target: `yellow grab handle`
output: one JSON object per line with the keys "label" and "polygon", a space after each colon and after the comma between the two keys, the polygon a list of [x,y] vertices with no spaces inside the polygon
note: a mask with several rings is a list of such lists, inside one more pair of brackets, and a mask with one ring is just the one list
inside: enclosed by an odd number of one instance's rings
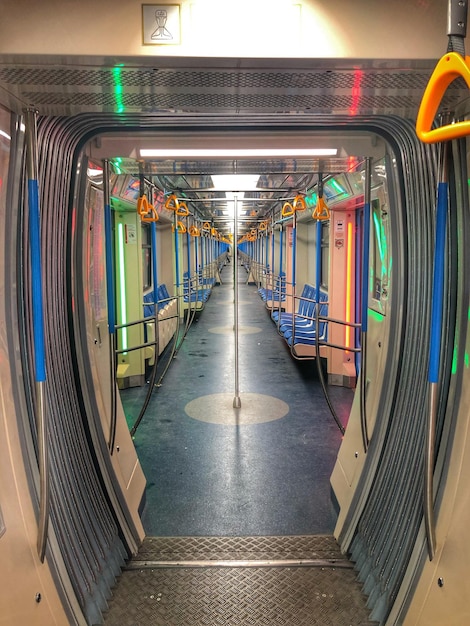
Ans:
{"label": "yellow grab handle", "polygon": [[210,231],[211,227],[210,223],[208,222],[204,222],[202,228],[205,231]]}
{"label": "yellow grab handle", "polygon": [[151,210],[151,215],[141,215],[141,221],[146,222],[156,222],[159,220],[159,216],[156,210],[153,205],[149,205],[149,206]]}
{"label": "yellow grab handle", "polygon": [[177,231],[181,233],[181,234],[185,234],[187,231],[186,226],[179,220],[178,219],[176,227]]}
{"label": "yellow grab handle", "polygon": [[180,202],[179,201],[178,206],[176,209],[176,214],[180,216],[187,216],[189,215],[189,211],[185,202]]}
{"label": "yellow grab handle", "polygon": [[443,96],[449,84],[461,75],[470,89],[470,57],[463,58],[459,53],[449,52],[442,57],[437,64],[429,80],[423,95],[416,122],[416,132],[420,140],[426,143],[432,143],[460,138],[470,134],[470,121],[464,121],[451,124],[432,129],[432,125]]}
{"label": "yellow grab handle", "polygon": [[303,196],[299,194],[294,198],[293,205],[292,205],[294,210],[297,211],[301,211],[305,210],[307,205]]}
{"label": "yellow grab handle", "polygon": [[191,236],[196,237],[200,237],[201,234],[199,229],[197,226],[193,225],[189,227],[188,231]]}
{"label": "yellow grab handle", "polygon": [[149,211],[149,204],[146,196],[144,195],[140,197],[139,196],[137,203],[137,211],[139,215],[140,216],[147,215]]}
{"label": "yellow grab handle", "polygon": [[319,197],[315,208],[312,214],[312,218],[318,220],[328,220],[330,217],[330,212],[326,203],[323,198],[324,197]]}
{"label": "yellow grab handle", "polygon": [[282,217],[289,217],[293,215],[295,211],[292,205],[288,202],[287,202],[283,205],[281,213]]}
{"label": "yellow grab handle", "polygon": [[155,222],[159,220],[159,217],[157,211],[153,205],[149,203],[145,195],[138,198],[137,204],[137,211],[140,217],[142,222]]}
{"label": "yellow grab handle", "polygon": [[165,202],[165,208],[169,210],[177,211],[179,207],[179,202],[175,194],[170,194],[172,195],[169,195]]}

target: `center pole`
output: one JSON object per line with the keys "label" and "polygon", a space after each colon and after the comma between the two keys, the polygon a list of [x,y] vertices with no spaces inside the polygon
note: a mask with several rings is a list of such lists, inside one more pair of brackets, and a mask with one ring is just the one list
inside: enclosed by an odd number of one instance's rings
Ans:
{"label": "center pole", "polygon": [[235,358],[234,362],[235,374],[235,393],[233,401],[233,408],[241,408],[241,401],[239,393],[239,373],[238,350],[238,249],[237,245],[238,233],[238,198],[236,194],[234,196],[234,248],[233,252],[234,280],[234,344]]}

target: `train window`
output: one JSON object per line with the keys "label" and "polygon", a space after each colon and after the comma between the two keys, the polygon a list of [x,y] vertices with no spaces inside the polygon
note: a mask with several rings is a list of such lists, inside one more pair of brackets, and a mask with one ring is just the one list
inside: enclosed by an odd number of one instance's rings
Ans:
{"label": "train window", "polygon": [[370,276],[371,282],[369,286],[372,300],[370,307],[384,314],[385,310],[385,305],[388,295],[389,271],[389,254],[388,250],[389,232],[388,214],[387,207],[384,200],[383,193],[379,193],[377,198],[373,199],[371,205],[371,253]]}
{"label": "train window", "polygon": [[89,276],[90,300],[95,321],[106,319],[107,304],[106,283],[106,271],[104,257],[104,207],[103,191],[91,184],[87,191],[87,205],[89,209],[89,228],[90,236],[87,254],[87,260]]}
{"label": "train window", "polygon": [[147,291],[152,285],[152,262],[151,239],[150,225],[142,223],[142,272],[143,292]]}

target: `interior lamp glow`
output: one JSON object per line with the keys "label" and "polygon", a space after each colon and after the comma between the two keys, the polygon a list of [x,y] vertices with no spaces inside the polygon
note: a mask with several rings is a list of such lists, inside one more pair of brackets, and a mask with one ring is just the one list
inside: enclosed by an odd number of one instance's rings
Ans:
{"label": "interior lamp glow", "polygon": [[337,148],[287,148],[276,149],[274,148],[261,148],[259,149],[140,149],[140,156],[144,158],[154,157],[155,158],[215,158],[219,157],[232,158],[275,158],[290,157],[295,158],[321,156],[337,156]]}
{"label": "interior lamp glow", "polygon": [[212,175],[211,177],[213,185],[213,189],[217,191],[234,192],[238,192],[253,191],[257,189],[257,185],[259,178],[259,174],[251,175],[240,175],[236,174],[234,175]]}

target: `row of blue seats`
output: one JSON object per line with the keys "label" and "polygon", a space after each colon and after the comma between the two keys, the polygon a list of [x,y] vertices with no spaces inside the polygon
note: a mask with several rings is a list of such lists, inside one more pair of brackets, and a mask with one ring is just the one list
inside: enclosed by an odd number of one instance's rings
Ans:
{"label": "row of blue seats", "polygon": [[[159,310],[169,303],[170,300],[172,299],[165,284],[158,285],[157,292],[158,299],[157,304],[157,310]],[[143,299],[144,305],[144,317],[149,317],[154,315],[154,292],[150,291],[144,295]]]}
{"label": "row of blue seats", "polygon": [[[186,270],[183,277],[183,301],[186,303],[199,303],[206,303],[212,291],[213,281],[211,284],[212,279],[203,279],[201,272],[198,276],[197,287],[195,279],[190,280],[188,272]],[[202,281],[206,280],[208,282],[200,282]]]}
{"label": "row of blue seats", "polygon": [[[272,319],[276,324],[280,333],[284,338],[289,346],[301,344],[313,346],[316,345],[317,335],[317,327],[316,316],[325,317],[328,315],[328,294],[321,291],[318,295],[316,288],[306,283],[298,300],[298,307],[295,313],[285,312],[278,309],[273,311],[271,315]],[[326,340],[327,334],[327,322],[321,319],[318,324],[319,340]]]}
{"label": "row of blue seats", "polygon": [[286,295],[286,289],[285,272],[280,272],[280,274],[278,275],[274,284],[274,289],[265,287],[260,287],[258,290],[259,293],[264,302],[273,301],[281,302],[285,301]]}

